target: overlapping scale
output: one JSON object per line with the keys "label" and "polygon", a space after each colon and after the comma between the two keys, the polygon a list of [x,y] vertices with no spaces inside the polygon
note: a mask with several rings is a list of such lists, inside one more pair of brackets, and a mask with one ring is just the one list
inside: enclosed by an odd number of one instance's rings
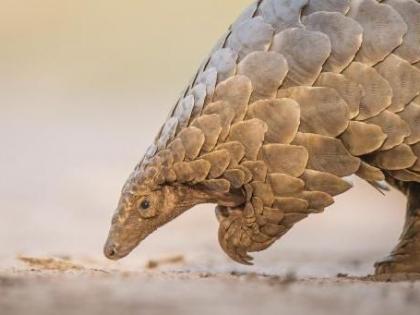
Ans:
{"label": "overlapping scale", "polygon": [[190,182],[192,183],[196,182],[199,183],[205,180],[210,170],[211,166],[209,162],[204,160],[199,159],[201,160],[197,160],[189,162],[181,162],[173,164],[173,169],[175,172],[178,183],[186,183]]}
{"label": "overlapping scale", "polygon": [[328,194],[324,192],[318,191],[304,191],[300,196],[300,197],[308,202],[308,207],[310,211],[321,212],[326,208],[334,203],[334,199]]}
{"label": "overlapping scale", "polygon": [[166,121],[164,125],[159,138],[157,141],[157,148],[160,150],[165,149],[169,141],[171,141],[174,137],[175,136],[178,125],[178,120],[176,117],[172,117]]}
{"label": "overlapping scale", "polygon": [[198,84],[204,84],[206,87],[206,92],[207,98],[205,99],[211,100],[213,96],[217,81],[217,70],[213,67],[211,67],[206,70],[198,75],[196,82]]}
{"label": "overlapping scale", "polygon": [[254,17],[259,5],[259,1],[255,1],[247,7],[240,15],[232,25],[229,29],[234,30],[240,25],[244,22],[249,20],[253,18]]}
{"label": "overlapping scale", "polygon": [[224,172],[223,177],[230,182],[231,186],[234,188],[238,188],[242,187],[245,183],[245,174],[242,170],[238,169],[229,169]]}
{"label": "overlapping scale", "polygon": [[320,11],[327,12],[338,12],[344,14],[346,14],[350,8],[350,3],[349,5],[350,0],[309,0],[309,1],[308,5],[304,8],[303,13],[304,15],[308,15],[312,13]]}
{"label": "overlapping scale", "polygon": [[347,67],[354,58],[362,44],[363,34],[363,28],[354,20],[336,12],[316,12],[304,18],[303,23],[308,30],[321,32],[327,35],[331,43],[331,54],[323,66],[324,71],[329,71],[339,73]]}
{"label": "overlapping scale", "polygon": [[230,162],[229,166],[233,167],[238,165],[240,161],[244,158],[245,154],[245,145],[238,141],[229,141],[224,143],[217,146],[215,150],[225,150],[229,152],[230,158]]}
{"label": "overlapping scale", "polygon": [[281,54],[274,52],[253,52],[246,56],[238,65],[238,73],[247,77],[251,80],[253,88],[253,94],[252,92],[251,102],[261,99],[270,98],[275,98],[277,91],[283,82],[288,72],[288,65],[286,59]]}
{"label": "overlapping scale", "polygon": [[309,0],[296,0],[292,1],[286,0],[265,0],[261,2],[258,10],[259,14],[264,18],[264,20],[271,24],[277,32],[278,32],[291,27],[300,27],[301,25],[300,18],[302,9],[306,6]]}
{"label": "overlapping scale", "polygon": [[377,166],[383,169],[388,170],[401,170],[412,167],[416,163],[417,157],[409,146],[405,144],[401,144],[396,147],[390,150],[384,151],[379,152],[375,154],[375,162]]}
{"label": "overlapping scale", "polygon": [[286,86],[312,85],[316,80],[320,73],[323,65],[331,53],[331,43],[329,38],[326,34],[319,32],[314,32],[299,28],[291,28],[283,31],[275,36],[270,50],[275,51],[283,55],[286,59],[288,64],[289,72],[284,84]]}
{"label": "overlapping scale", "polygon": [[220,117],[216,114],[209,115],[203,115],[199,117],[192,122],[191,126],[199,128],[203,132],[205,140],[202,149],[205,152],[210,152],[216,145],[219,137],[222,130]]}
{"label": "overlapping scale", "polygon": [[297,145],[305,147],[309,154],[308,167],[310,169],[316,170],[333,174],[340,177],[349,176],[353,174],[359,169],[361,160],[351,155],[344,146],[341,141],[337,139],[316,134],[304,133],[298,133],[293,143]]}
{"label": "overlapping scale", "polygon": [[417,69],[405,60],[391,53],[384,61],[378,64],[375,68],[378,72],[391,86],[393,93],[392,103],[388,110],[395,112],[399,112],[404,109],[406,105],[410,103],[414,97],[418,95],[420,91],[420,70]]}
{"label": "overlapping scale", "polygon": [[228,141],[236,141],[240,143],[244,146],[245,150],[245,157],[250,160],[256,160],[261,147],[264,141],[265,135],[268,129],[267,125],[264,121],[257,119],[251,119],[249,120],[243,121],[233,124],[231,128],[230,133],[228,137]]}
{"label": "overlapping scale", "polygon": [[418,173],[407,170],[398,170],[396,171],[390,171],[389,174],[396,179],[405,182],[420,182],[420,174]]}
{"label": "overlapping scale", "polygon": [[273,28],[270,24],[266,23],[262,17],[254,17],[241,23],[234,28],[230,36],[227,41],[227,47],[231,48],[233,51],[239,55],[239,59],[241,59],[250,53],[257,51],[266,51],[271,43],[274,32]]}
{"label": "overlapping scale", "polygon": [[226,102],[229,107],[234,111],[235,115],[233,121],[235,122],[243,120],[244,116],[245,116],[248,105],[253,89],[251,81],[248,77],[241,75],[237,75],[226,80],[217,85],[214,96],[214,102],[221,101]]}
{"label": "overlapping scale", "polygon": [[420,3],[413,0],[387,0],[382,3],[390,6],[398,12],[408,26],[408,31],[404,38],[403,42],[394,52],[394,53],[410,63],[415,63],[420,61],[420,26],[419,22],[420,10]]}
{"label": "overlapping scale", "polygon": [[193,127],[189,127],[184,129],[178,134],[178,138],[182,141],[183,146],[185,150],[185,155],[186,159],[190,160],[194,160],[199,154],[205,142],[205,137],[203,132],[199,128]]}
{"label": "overlapping scale", "polygon": [[289,144],[294,138],[298,130],[300,123],[300,106],[295,100],[284,98],[279,99],[263,100],[251,104],[248,109],[247,118],[257,118],[267,123],[268,129],[265,139],[265,143],[278,143]]}
{"label": "overlapping scale", "polygon": [[417,143],[411,146],[411,148],[414,154],[416,155],[417,159],[416,163],[410,168],[412,170],[416,172],[420,172],[420,142]]}
{"label": "overlapping scale", "polygon": [[419,104],[412,102],[401,112],[397,114],[409,125],[409,127],[411,132],[409,136],[404,140],[408,144],[412,144],[416,143],[420,141],[420,104]]}
{"label": "overlapping scale", "polygon": [[311,170],[307,169],[301,177],[305,184],[305,188],[310,191],[321,191],[326,193],[332,196],[338,195],[352,188],[352,185],[346,181],[335,175],[328,173]]}
{"label": "overlapping scale", "polygon": [[391,112],[391,111],[386,110],[371,118],[370,117],[366,122],[379,126],[382,130],[387,136],[385,141],[380,150],[388,150],[404,142],[404,141],[412,132],[408,124],[398,115]]}
{"label": "overlapping scale", "polygon": [[358,22],[364,28],[363,41],[361,48],[356,56],[356,60],[370,66],[374,65],[383,60],[387,56],[396,48],[402,44],[404,35],[406,34],[408,29],[407,25],[402,18],[392,7],[380,3],[375,0],[351,0],[350,10],[347,15]]}
{"label": "overlapping scale", "polygon": [[362,122],[355,121],[351,121],[348,127],[344,133],[339,137],[342,141],[351,154],[355,156],[359,156],[368,154],[378,150],[383,144],[387,137],[386,135],[379,126],[373,124],[369,124]]}
{"label": "overlapping scale", "polygon": [[240,164],[244,167],[245,167],[251,172],[253,181],[258,181],[265,182],[267,174],[268,174],[268,168],[265,162],[263,161],[245,161]]}
{"label": "overlapping scale", "polygon": [[309,208],[309,203],[307,200],[295,197],[276,197],[273,202],[273,207],[277,208],[278,209],[282,209],[285,213],[296,212],[307,212],[308,206]]}
{"label": "overlapping scale", "polygon": [[230,103],[224,101],[214,102],[215,103],[208,104],[203,112],[204,115],[216,114],[218,115],[221,123],[221,130],[219,138],[219,141],[224,141],[228,135],[230,128],[232,122],[236,114],[234,106],[230,106]]}
{"label": "overlapping scale", "polygon": [[225,150],[221,149],[223,150],[217,150],[200,156],[200,158],[209,162],[211,166],[209,173],[209,178],[212,179],[217,178],[223,175],[223,174],[230,164],[231,158],[229,151]]}
{"label": "overlapping scale", "polygon": [[177,138],[169,144],[167,148],[171,150],[174,160],[174,162],[180,162],[184,161],[186,155],[186,151],[183,144],[182,140],[179,138]]}
{"label": "overlapping scale", "polygon": [[300,106],[300,125],[299,130],[303,132],[314,133],[332,137],[336,137],[344,132],[348,126],[350,118],[350,112],[347,104],[334,89],[322,87],[311,87],[302,86],[279,90],[278,95],[279,98],[290,98],[296,101]]}
{"label": "overlapping scale", "polygon": [[253,196],[254,196],[260,199],[265,206],[270,206],[273,204],[274,198],[275,196],[270,184],[266,182],[255,182],[255,181],[251,183],[251,185],[253,189]]}
{"label": "overlapping scale", "polygon": [[303,174],[304,171],[308,162],[308,152],[303,146],[297,145],[273,144],[268,144],[263,146],[260,155],[259,160],[263,160],[266,165],[267,165],[269,173],[281,173],[296,177],[298,177]]}
{"label": "overlapping scale", "polygon": [[192,110],[192,113],[191,118],[195,117],[201,114],[204,105],[206,100],[207,94],[207,87],[205,84],[201,83],[196,85],[191,89],[190,93],[194,98],[194,106]]}
{"label": "overlapping scale", "polygon": [[179,130],[186,127],[188,124],[192,114],[194,106],[194,96],[190,95],[180,101],[175,109],[173,116],[177,119],[178,123],[177,125]]}
{"label": "overlapping scale", "polygon": [[384,174],[380,169],[373,166],[365,162],[362,162],[360,167],[356,173],[356,175],[365,180],[371,182],[379,182],[385,180],[385,176]]}
{"label": "overlapping scale", "polygon": [[209,67],[212,67],[216,69],[218,76],[218,82],[222,81],[234,75],[236,71],[237,64],[237,60],[238,56],[232,49],[228,48],[223,48],[214,52],[211,57],[209,63]]}
{"label": "overlapping scale", "polygon": [[361,100],[359,114],[357,118],[359,120],[364,120],[373,117],[377,115],[390,106],[392,102],[393,92],[392,88],[388,82],[374,69],[363,63],[357,62],[353,62],[343,73],[347,78],[361,85],[363,89],[364,94]]}
{"label": "overlapping scale", "polygon": [[361,100],[364,94],[364,90],[358,83],[347,78],[343,75],[330,72],[323,72],[318,78],[314,86],[324,87],[328,87],[334,89],[346,102],[348,106],[350,113],[350,118],[354,118],[359,115],[360,107]]}
{"label": "overlapping scale", "polygon": [[271,186],[273,193],[277,196],[292,196],[298,193],[302,192],[305,186],[305,182],[302,180],[292,176],[286,174],[278,173],[273,173],[268,176],[268,182]]}
{"label": "overlapping scale", "polygon": [[201,186],[207,191],[221,193],[228,193],[231,187],[229,181],[228,181],[224,179],[211,179],[209,180],[205,180],[200,183]]}

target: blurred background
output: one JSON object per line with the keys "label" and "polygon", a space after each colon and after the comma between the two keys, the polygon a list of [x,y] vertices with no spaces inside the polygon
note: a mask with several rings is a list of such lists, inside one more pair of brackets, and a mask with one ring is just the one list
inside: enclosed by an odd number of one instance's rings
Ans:
{"label": "blurred background", "polygon": [[[0,27],[0,265],[12,264],[15,255],[60,255],[89,258],[105,264],[102,254],[102,247],[108,231],[111,216],[118,200],[121,187],[155,135],[181,91],[218,38],[250,0],[185,0],[179,1],[157,0],[151,1],[135,0],[1,0]],[[251,268],[238,266],[230,262],[219,247],[217,239],[217,225],[212,205],[195,208],[152,235],[128,258],[111,266],[139,268],[149,258],[174,254],[184,254],[191,268],[207,270],[249,270],[269,272],[285,272],[291,270],[310,275],[330,275],[346,271],[363,274],[372,271],[373,262],[387,254],[396,243],[403,224],[405,201],[399,193],[393,192],[383,196],[363,182],[355,180],[355,189],[337,199],[336,203],[323,214],[312,216],[300,223],[271,249],[256,255],[256,266]]]}

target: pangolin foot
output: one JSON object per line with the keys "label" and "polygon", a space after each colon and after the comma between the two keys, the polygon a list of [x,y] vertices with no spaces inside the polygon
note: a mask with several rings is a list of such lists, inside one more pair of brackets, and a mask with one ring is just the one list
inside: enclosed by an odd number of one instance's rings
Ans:
{"label": "pangolin foot", "polygon": [[244,209],[233,209],[220,206],[216,207],[216,215],[220,223],[219,232],[219,242],[226,254],[236,262],[247,265],[252,265],[253,258],[248,253],[264,250],[270,246],[282,235],[289,229],[279,223],[284,217],[280,216],[273,210],[270,212],[259,214],[255,213],[254,209],[251,203],[247,203]]}
{"label": "pangolin foot", "polygon": [[418,253],[408,255],[391,255],[380,261],[375,264],[375,272],[374,279],[380,281],[390,281],[394,282],[399,281],[409,281],[420,280],[420,254]]}

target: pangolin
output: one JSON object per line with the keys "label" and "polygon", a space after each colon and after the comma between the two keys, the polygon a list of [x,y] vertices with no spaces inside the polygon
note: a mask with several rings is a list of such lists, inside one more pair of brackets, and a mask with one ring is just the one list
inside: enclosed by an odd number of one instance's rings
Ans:
{"label": "pangolin", "polygon": [[266,249],[287,232],[292,226],[312,213],[320,213],[334,202],[334,197],[353,187],[346,178],[355,174],[381,191],[386,181],[407,195],[408,205],[406,224],[400,242],[388,258],[376,264],[376,274],[420,273],[420,2],[414,0],[260,0],[251,4],[229,28],[203,63],[172,111],[152,144],[125,184],[112,224],[104,252],[108,258],[118,259],[127,255],[152,232],[197,204],[214,202],[220,226],[218,233],[220,245],[229,257],[240,263],[251,264],[252,257],[248,254]]}

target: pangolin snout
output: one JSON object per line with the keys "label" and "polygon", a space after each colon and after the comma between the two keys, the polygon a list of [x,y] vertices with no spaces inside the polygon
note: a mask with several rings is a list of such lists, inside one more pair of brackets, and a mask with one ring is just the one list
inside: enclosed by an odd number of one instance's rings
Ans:
{"label": "pangolin snout", "polygon": [[123,258],[127,256],[131,251],[131,249],[125,248],[122,247],[112,241],[113,240],[108,239],[105,245],[103,250],[105,257],[106,257],[111,260],[118,260]]}
{"label": "pangolin snout", "polygon": [[104,247],[104,254],[108,259],[115,260],[119,259],[117,253],[118,255],[118,252],[116,248],[117,247],[112,244],[108,244],[107,242]]}
{"label": "pangolin snout", "polygon": [[[127,256],[131,253],[133,249],[137,247],[140,242],[144,238],[135,233],[134,234],[130,233],[121,233],[121,230],[118,228],[112,227],[106,242],[104,246],[103,252],[105,256],[109,259],[114,260],[118,260],[123,258]],[[128,234],[128,238],[126,234]]]}

